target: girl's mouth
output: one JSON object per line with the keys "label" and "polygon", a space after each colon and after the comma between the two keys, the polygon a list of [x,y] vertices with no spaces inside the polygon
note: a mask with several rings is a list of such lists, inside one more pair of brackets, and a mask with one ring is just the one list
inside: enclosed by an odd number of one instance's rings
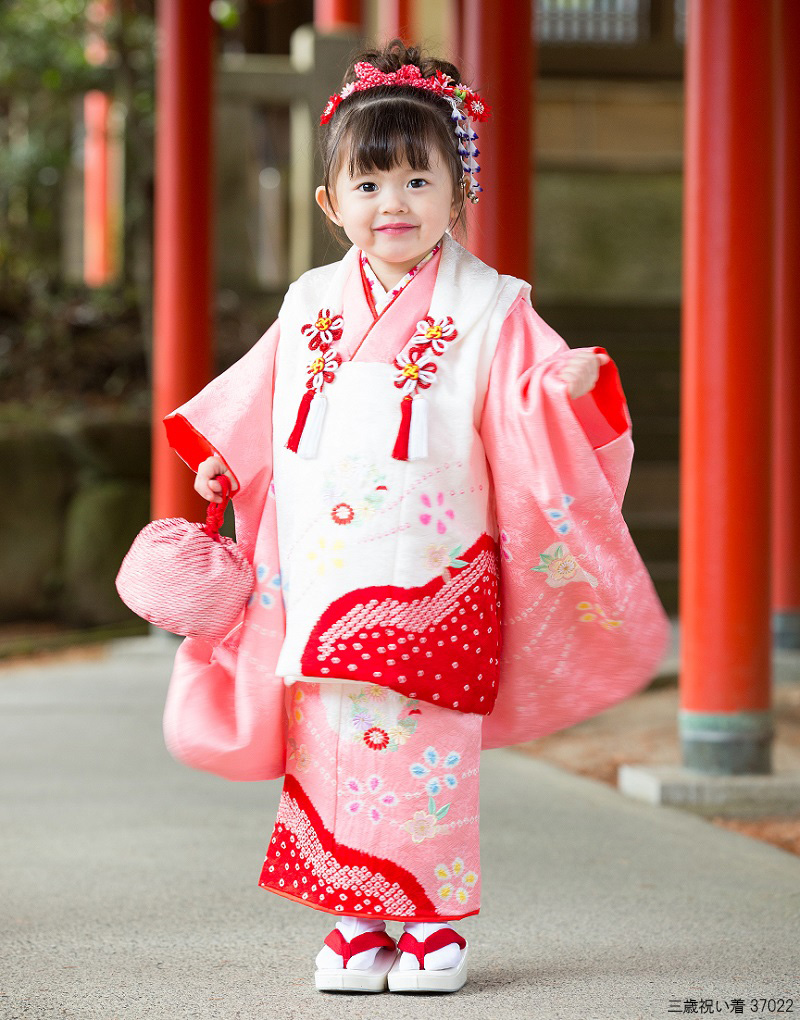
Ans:
{"label": "girl's mouth", "polygon": [[412,225],[407,223],[392,223],[375,229],[378,230],[376,231],[392,235],[400,235],[416,228]]}

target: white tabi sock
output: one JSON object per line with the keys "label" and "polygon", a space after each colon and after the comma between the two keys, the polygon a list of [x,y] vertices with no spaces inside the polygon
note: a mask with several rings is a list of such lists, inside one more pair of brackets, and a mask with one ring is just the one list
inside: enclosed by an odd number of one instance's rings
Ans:
{"label": "white tabi sock", "polygon": [[[453,943],[430,953],[426,953],[424,957],[424,969],[429,970],[436,970],[447,969],[457,966],[460,961],[462,951],[457,944]],[[406,922],[403,930],[422,942],[435,931],[452,928],[448,922]],[[397,966],[399,970],[419,970],[419,963],[414,953],[402,952]]]}
{"label": "white tabi sock", "polygon": [[[385,931],[385,924],[384,920],[345,916],[336,921],[336,927],[349,943],[356,936],[366,932]],[[328,945],[323,945],[315,960],[316,966],[321,970],[343,969],[343,958]],[[360,970],[368,969],[374,962],[380,947],[376,947],[351,956],[347,969]]]}

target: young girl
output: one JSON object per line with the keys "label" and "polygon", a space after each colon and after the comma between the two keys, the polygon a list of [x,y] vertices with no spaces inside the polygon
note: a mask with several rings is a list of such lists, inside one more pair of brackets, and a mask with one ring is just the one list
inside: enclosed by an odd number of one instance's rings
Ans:
{"label": "young girl", "polygon": [[[220,474],[232,480],[238,543],[255,565],[256,589],[234,631],[218,646],[187,638],[176,655],[175,675],[189,677],[212,668],[230,687],[231,736],[210,735],[208,754],[190,763],[239,779],[286,777],[260,886],[337,917],[315,960],[319,989],[455,991],[466,981],[468,945],[451,924],[480,911],[478,778],[480,749],[524,741],[570,725],[628,696],[649,680],[664,648],[667,621],[619,511],[632,456],[630,422],[615,367],[601,348],[573,351],[531,308],[528,283],[495,273],[450,236],[463,222],[466,197],[477,200],[476,126],[489,109],[451,64],[426,58],[396,41],[355,61],[324,112],[324,177],[316,202],[353,244],[341,262],[309,271],[289,288],[277,321],[242,359],[165,419],[170,444],[196,473],[195,489],[206,499],[220,501]],[[399,943],[386,930],[386,921],[404,922]]]}

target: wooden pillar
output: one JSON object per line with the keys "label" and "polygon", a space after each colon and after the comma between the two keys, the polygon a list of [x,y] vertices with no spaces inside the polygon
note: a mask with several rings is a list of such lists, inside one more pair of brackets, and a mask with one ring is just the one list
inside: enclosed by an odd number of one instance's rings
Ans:
{"label": "wooden pillar", "polygon": [[774,643],[779,648],[800,648],[800,398],[800,289],[797,282],[800,277],[800,5],[794,0],[781,0],[777,25],[777,84],[776,251],[776,332],[773,534],[773,581],[772,596]]}
{"label": "wooden pillar", "polygon": [[[91,90],[83,99],[84,142],[83,178],[84,182],[83,223],[83,278],[87,286],[101,286],[107,283],[114,274],[110,215],[109,130],[111,99],[103,91]],[[97,67],[108,60],[108,47],[105,40],[104,27],[110,13],[109,0],[94,0],[87,7],[88,30],[85,51],[87,61]]]}
{"label": "wooden pillar", "polygon": [[314,0],[314,26],[318,32],[333,32],[350,29],[360,30],[362,25],[362,0]]}
{"label": "wooden pillar", "polygon": [[408,45],[415,42],[412,31],[412,0],[381,0],[378,6],[378,35],[380,40],[388,40],[396,37],[401,39]]}
{"label": "wooden pillar", "polygon": [[770,540],[773,289],[773,51],[771,47],[773,0],[705,0],[690,5],[687,46],[684,222],[680,599],[682,638],[679,721],[685,767],[708,773],[766,773],[771,771],[772,717],[770,707]]}
{"label": "wooden pillar", "polygon": [[527,279],[531,277],[533,224],[532,220],[533,122],[535,73],[531,0],[505,0],[500,17],[497,5],[489,0],[463,0],[463,32],[464,58],[461,69],[468,83],[480,91],[492,108],[490,120],[477,126],[480,170],[477,179],[484,189],[468,220],[468,247],[480,258],[498,271]]}
{"label": "wooden pillar", "polygon": [[208,4],[190,0],[159,0],[157,16],[158,40],[155,230],[154,335],[153,364],[153,469],[152,516],[199,518],[206,504],[193,492],[191,475],[167,444],[162,418],[209,382],[212,372],[212,321],[211,90],[213,29]]}

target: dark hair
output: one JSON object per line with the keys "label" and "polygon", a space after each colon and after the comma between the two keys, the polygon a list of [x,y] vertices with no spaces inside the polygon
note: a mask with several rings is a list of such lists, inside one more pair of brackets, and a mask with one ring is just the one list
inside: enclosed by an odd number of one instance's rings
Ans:
{"label": "dark hair", "polygon": [[[447,101],[431,92],[410,86],[380,86],[364,91],[351,93],[339,105],[321,137],[324,188],[329,201],[332,183],[342,164],[348,142],[347,163],[350,175],[389,170],[406,160],[414,170],[428,171],[430,149],[437,149],[451,174],[454,201],[461,204],[454,225],[466,234],[464,175],[451,116],[451,108]],[[367,62],[386,74],[395,71],[407,63],[417,66],[424,77],[430,77],[438,70],[461,83],[460,71],[452,64],[423,55],[419,47],[408,47],[399,39],[393,39],[381,50],[369,50],[353,58],[343,79],[343,84],[354,79],[356,63]]]}

